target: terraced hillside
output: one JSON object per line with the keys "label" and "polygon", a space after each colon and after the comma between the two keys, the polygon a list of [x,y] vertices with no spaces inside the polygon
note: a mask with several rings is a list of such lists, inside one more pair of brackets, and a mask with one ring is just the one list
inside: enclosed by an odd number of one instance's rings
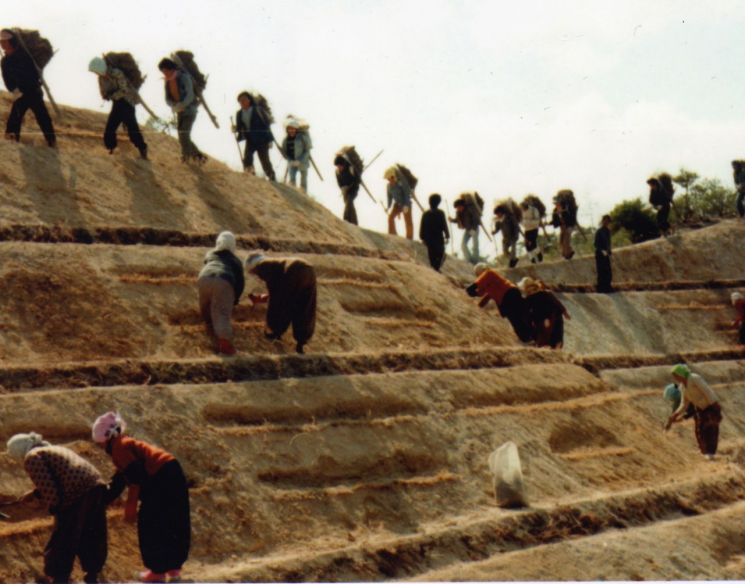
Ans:
{"label": "terraced hillside", "polygon": [[[134,435],[166,447],[180,458],[191,484],[194,542],[185,576],[206,581],[268,580],[732,578],[745,577],[745,540],[738,529],[745,499],[743,386],[745,354],[725,329],[727,292],[745,276],[742,251],[727,245],[727,258],[713,258],[700,240],[723,245],[745,234],[745,226],[732,222],[674,240],[618,251],[618,279],[629,283],[629,291],[604,297],[588,292],[593,275],[585,259],[539,267],[541,277],[564,286],[562,297],[574,317],[567,327],[567,351],[556,352],[521,346],[494,309],[480,311],[459,285],[469,278],[469,267],[449,259],[444,276],[429,270],[421,246],[350,227],[295,190],[231,172],[213,160],[200,169],[180,165],[171,138],[150,136],[153,163],[140,162],[126,145],[112,157],[99,144],[102,116],[69,109],[57,154],[31,139],[20,145],[0,143],[0,283],[0,439],[32,429],[87,456],[107,474],[114,469],[88,438],[90,421],[106,409],[119,409]],[[242,248],[304,256],[317,266],[320,287],[318,331],[304,356],[294,355],[290,342],[270,343],[261,335],[262,309],[237,309],[237,358],[214,357],[199,323],[194,282],[203,255],[219,230],[229,228],[240,234]],[[720,460],[708,464],[697,454],[691,428],[683,424],[665,435],[660,428],[668,410],[658,397],[669,365],[683,356],[715,385],[725,409]],[[12,519],[0,522],[0,581],[37,579],[51,520],[30,504],[3,507]],[[486,461],[488,453],[509,438],[520,446],[531,507],[513,512],[494,507]],[[135,529],[123,523],[121,507],[110,510],[111,545],[106,577],[128,579],[139,566]],[[11,500],[29,487],[20,465],[0,453],[0,501]],[[668,268],[636,269],[655,262]]]}

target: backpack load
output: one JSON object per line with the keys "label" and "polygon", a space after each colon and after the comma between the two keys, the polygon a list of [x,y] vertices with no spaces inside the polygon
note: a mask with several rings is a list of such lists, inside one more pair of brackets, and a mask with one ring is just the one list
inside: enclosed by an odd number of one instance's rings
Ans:
{"label": "backpack load", "polygon": [[265,122],[269,125],[273,124],[275,121],[271,108],[268,103],[267,99],[261,93],[249,93],[252,105],[256,106],[259,110],[260,115]]}
{"label": "backpack load", "polygon": [[522,222],[523,215],[521,207],[517,204],[515,202],[511,197],[507,199],[503,200],[496,203],[494,209],[496,215],[497,209],[504,210],[506,214],[512,215],[515,219],[517,223]]}
{"label": "backpack load", "polygon": [[201,73],[198,66],[195,61],[193,53],[189,51],[180,50],[171,55],[172,60],[176,62],[176,64],[185,69],[194,80],[194,91],[199,98],[206,88],[207,79],[205,75]]}
{"label": "backpack load", "polygon": [[566,215],[565,220],[568,227],[575,227],[577,224],[577,211],[578,207],[572,190],[564,189],[565,190],[560,190],[554,198],[554,202],[559,204],[562,210]]}
{"label": "backpack load", "polygon": [[409,186],[412,191],[414,191],[418,183],[418,178],[405,166],[401,164],[397,163],[395,166],[398,173],[405,179]]}
{"label": "backpack load", "polygon": [[144,82],[144,78],[133,56],[127,52],[106,52],[103,57],[108,66],[120,70],[124,75],[131,86],[136,90],[140,89]]}
{"label": "backpack load", "polygon": [[734,180],[735,184],[738,189],[742,189],[745,185],[745,160],[736,160],[732,162],[734,174]]}
{"label": "backpack load", "polygon": [[459,200],[463,201],[465,208],[469,212],[475,217],[477,221],[482,217],[484,205],[484,201],[477,192],[470,193],[470,192],[460,194]]}
{"label": "backpack load", "polygon": [[295,126],[299,135],[305,144],[306,148],[308,149],[312,148],[312,142],[309,131],[310,126],[308,122],[289,113],[286,117],[284,124],[286,128],[291,122],[295,122]]}
{"label": "backpack load", "polygon": [[674,188],[671,176],[667,173],[663,173],[658,176],[658,180],[661,188],[661,192],[664,198],[664,203],[671,203],[673,199],[674,195]]}
{"label": "backpack load", "polygon": [[539,212],[541,219],[546,218],[546,208],[544,204],[538,196],[530,194],[525,196],[523,200],[523,204],[535,207]]}
{"label": "backpack load", "polygon": [[341,148],[336,154],[335,158],[342,158],[348,162],[354,173],[357,177],[361,177],[364,169],[364,165],[362,160],[353,145],[349,145]]}
{"label": "backpack load", "polygon": [[39,69],[43,70],[54,55],[54,50],[49,40],[41,36],[39,32],[35,30],[18,29],[11,29],[18,40],[19,47],[26,51]]}

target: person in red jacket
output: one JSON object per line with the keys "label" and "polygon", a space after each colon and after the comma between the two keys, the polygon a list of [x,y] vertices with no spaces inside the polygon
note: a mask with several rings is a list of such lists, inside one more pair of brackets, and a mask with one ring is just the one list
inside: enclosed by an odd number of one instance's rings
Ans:
{"label": "person in red jacket", "polygon": [[525,343],[531,342],[536,335],[532,325],[529,310],[525,300],[517,287],[511,282],[482,262],[475,266],[474,271],[477,278],[475,282],[466,288],[466,292],[473,297],[481,296],[479,307],[485,307],[492,299],[496,303],[502,316],[508,318],[518,338]]}
{"label": "person in red jacket", "polygon": [[93,440],[106,450],[117,470],[110,487],[111,499],[116,499],[128,485],[128,497],[125,507],[125,520],[129,522],[137,521],[139,543],[142,559],[147,570],[139,574],[143,582],[165,582],[166,578],[177,579],[180,575],[182,566],[188,557],[191,535],[188,487],[180,464],[173,455],[155,446],[124,435],[126,424],[117,412],[108,412],[95,420],[92,429]]}

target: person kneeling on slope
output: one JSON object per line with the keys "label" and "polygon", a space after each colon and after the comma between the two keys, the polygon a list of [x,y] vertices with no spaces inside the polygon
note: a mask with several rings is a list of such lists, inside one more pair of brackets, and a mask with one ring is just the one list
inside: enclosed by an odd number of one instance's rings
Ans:
{"label": "person kneeling on slope", "polygon": [[534,339],[535,333],[530,318],[529,310],[525,300],[516,286],[482,262],[473,267],[477,280],[465,290],[472,297],[481,297],[478,307],[485,307],[491,299],[495,301],[502,316],[508,318],[518,338],[524,343],[529,343]]}
{"label": "person kneeling on slope", "polygon": [[118,413],[107,412],[96,419],[92,427],[92,440],[109,454],[117,471],[112,480],[110,488],[112,500],[118,498],[127,486],[128,496],[125,506],[125,521],[132,523],[137,522],[139,545],[143,563],[147,570],[138,574],[142,582],[165,582],[167,578],[178,579],[189,553],[191,534],[189,496],[187,482],[181,466],[173,455],[153,445],[124,435],[126,424]]}
{"label": "person kneeling on slope", "polygon": [[236,255],[236,238],[230,231],[223,231],[217,238],[215,248],[205,254],[204,265],[199,274],[198,283],[200,312],[206,325],[208,335],[216,341],[217,352],[226,355],[234,355],[236,351],[233,345],[233,331],[231,322],[233,307],[237,305],[245,285],[243,267]]}
{"label": "person kneeling on slope", "polygon": [[259,252],[251,252],[246,261],[246,269],[260,278],[266,283],[268,294],[249,294],[250,299],[255,303],[268,302],[265,333],[266,339],[278,341],[291,325],[296,343],[296,351],[300,354],[304,353],[304,347],[314,334],[316,317],[317,293],[316,275],[313,266],[304,260],[296,258],[268,258]]}

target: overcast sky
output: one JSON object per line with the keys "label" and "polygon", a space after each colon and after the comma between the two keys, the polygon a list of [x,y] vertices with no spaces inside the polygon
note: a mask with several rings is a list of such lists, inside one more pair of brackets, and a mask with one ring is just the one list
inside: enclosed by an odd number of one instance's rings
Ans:
{"label": "overcast sky", "polygon": [[[217,131],[202,112],[195,127],[194,141],[209,154],[239,169],[240,162],[227,120],[237,110],[236,95],[242,88],[259,90],[268,97],[279,122],[289,112],[306,118],[311,124],[315,158],[326,180],[309,177],[311,193],[338,215],[342,208],[331,162],[338,147],[352,142],[365,158],[386,150],[364,178],[377,198],[385,198],[384,168],[397,160],[408,165],[420,178],[419,197],[422,202],[435,190],[452,201],[460,191],[477,190],[488,200],[534,192],[547,201],[560,188],[574,188],[584,224],[596,219],[621,199],[647,194],[645,182],[650,173],[687,167],[731,185],[730,159],[745,156],[745,2],[729,1],[504,1],[298,0],[255,2],[250,0],[108,1],[26,0],[3,5],[5,25],[39,29],[59,50],[45,74],[58,102],[103,111],[110,109],[99,97],[95,76],[86,70],[90,58],[108,50],[131,51],[148,77],[142,95],[161,116],[169,115],[156,62],[177,48],[192,50],[209,80],[205,96],[223,126]],[[384,214],[360,193],[360,223],[383,230]],[[271,152],[280,177],[285,173],[279,153]],[[277,123],[275,133],[280,139],[284,129]],[[139,109],[141,123],[148,117]]]}

